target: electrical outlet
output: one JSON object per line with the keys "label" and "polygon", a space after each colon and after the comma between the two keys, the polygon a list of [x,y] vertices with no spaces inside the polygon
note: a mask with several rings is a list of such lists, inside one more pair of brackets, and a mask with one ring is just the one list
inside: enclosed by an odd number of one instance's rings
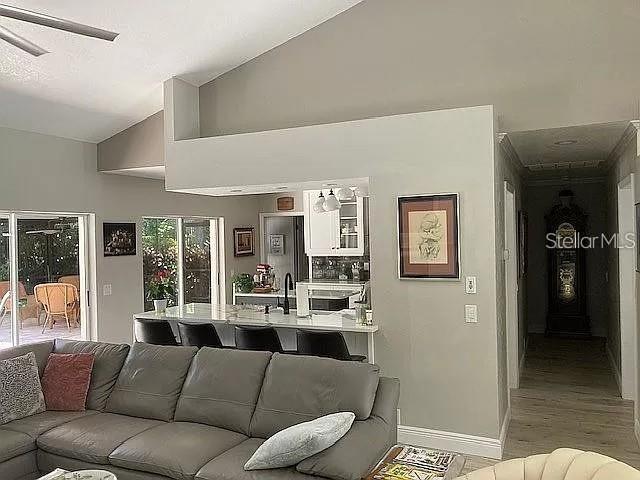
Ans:
{"label": "electrical outlet", "polygon": [[111,296],[112,294],[112,285],[110,284],[104,284],[103,287],[103,296]]}
{"label": "electrical outlet", "polygon": [[465,305],[465,322],[468,323],[477,323],[478,321],[478,314],[477,305]]}

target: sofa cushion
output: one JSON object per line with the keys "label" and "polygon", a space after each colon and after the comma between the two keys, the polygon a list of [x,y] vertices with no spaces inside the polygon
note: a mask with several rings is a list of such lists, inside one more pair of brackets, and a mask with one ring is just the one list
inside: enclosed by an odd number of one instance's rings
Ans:
{"label": "sofa cushion", "polygon": [[42,450],[55,454],[97,464],[109,464],[108,457],[116,448],[130,438],[153,427],[163,423],[159,421],[132,417],[108,413],[102,413],[74,420],[52,429],[40,436],[37,441],[38,447]]}
{"label": "sofa cushion", "polygon": [[40,474],[37,463],[37,449],[20,455],[4,462],[0,462],[0,479],[30,480],[39,479],[41,474]]}
{"label": "sofa cushion", "polygon": [[11,422],[2,426],[3,429],[21,432],[26,434],[35,440],[42,434],[49,430],[72,420],[86,416],[93,415],[98,412],[88,410],[79,412],[68,412],[48,411],[35,415]]}
{"label": "sofa cushion", "polygon": [[47,410],[68,411],[81,411],[86,410],[86,398],[89,387],[94,360],[93,354],[89,353],[67,354],[58,354],[52,353],[50,357],[42,377],[42,384]]}
{"label": "sofa cushion", "polygon": [[192,363],[176,407],[175,420],[207,424],[248,434],[250,421],[254,411],[271,353],[211,348],[204,348],[199,350]]}
{"label": "sofa cushion", "polygon": [[0,463],[36,449],[34,439],[24,433],[8,430],[0,429]]}
{"label": "sofa cushion", "polygon": [[280,354],[276,353],[272,357],[266,372],[258,403],[251,421],[250,433],[252,437],[267,438],[279,431],[296,424],[311,420],[327,414],[341,412],[353,412],[358,420],[364,420],[370,416],[379,380],[379,367],[373,364],[342,361],[326,358]]}
{"label": "sofa cushion", "polygon": [[24,355],[30,352],[34,353],[36,358],[36,362],[38,366],[40,376],[42,376],[50,354],[52,352],[54,345],[54,341],[46,341],[44,342],[34,343],[0,350],[0,360],[3,360]]}
{"label": "sofa cushion", "polygon": [[135,343],[128,354],[115,386],[107,401],[106,411],[116,413],[138,417],[169,421],[173,419],[176,404],[193,357],[197,351],[197,347],[163,346],[153,345],[142,343]]}
{"label": "sofa cushion", "polygon": [[191,480],[199,469],[213,458],[240,443],[248,437],[241,434],[211,426],[193,423],[179,422],[173,422],[160,425],[144,432],[128,440],[121,445],[110,455],[109,460],[112,465],[130,469],[154,473],[180,480]]}
{"label": "sofa cushion", "polygon": [[321,478],[310,475],[303,474],[296,471],[294,467],[282,468],[268,470],[248,471],[244,471],[244,465],[265,440],[254,438],[250,438],[213,459],[201,468],[196,475],[196,480],[311,480]]}
{"label": "sofa cushion", "polygon": [[42,412],[46,409],[45,400],[41,385],[35,356],[32,351],[24,355],[0,361],[0,425],[4,424]]}
{"label": "sofa cushion", "polygon": [[104,410],[107,399],[113,388],[129,351],[129,345],[123,344],[117,344],[83,341],[64,340],[56,339],[53,351],[56,353],[92,353],[94,356],[94,364],[88,393],[86,403],[86,408],[93,410]]}

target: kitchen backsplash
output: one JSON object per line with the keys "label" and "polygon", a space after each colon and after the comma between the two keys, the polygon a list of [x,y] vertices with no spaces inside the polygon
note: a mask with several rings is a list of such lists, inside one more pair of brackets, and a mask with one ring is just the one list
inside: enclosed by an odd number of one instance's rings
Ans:
{"label": "kitchen backsplash", "polygon": [[312,275],[313,279],[331,280],[345,280],[366,281],[370,279],[370,259],[368,255],[361,257],[346,256],[330,257],[312,257]]}

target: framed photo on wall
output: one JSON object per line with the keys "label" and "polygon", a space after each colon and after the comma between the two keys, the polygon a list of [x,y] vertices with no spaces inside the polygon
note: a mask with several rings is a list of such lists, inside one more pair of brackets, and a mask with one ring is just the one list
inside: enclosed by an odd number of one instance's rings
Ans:
{"label": "framed photo on wall", "polygon": [[136,255],[136,223],[111,223],[103,222],[103,249],[105,257],[120,256],[127,256]]}
{"label": "framed photo on wall", "polygon": [[269,253],[273,255],[281,256],[285,254],[285,238],[284,234],[269,234]]}
{"label": "framed photo on wall", "polygon": [[235,257],[255,255],[255,231],[254,227],[233,228],[234,240],[234,255]]}
{"label": "framed photo on wall", "polygon": [[444,280],[455,280],[460,278],[459,251],[459,223],[458,193],[445,194],[404,196],[398,198],[398,218],[399,274],[400,279]]}

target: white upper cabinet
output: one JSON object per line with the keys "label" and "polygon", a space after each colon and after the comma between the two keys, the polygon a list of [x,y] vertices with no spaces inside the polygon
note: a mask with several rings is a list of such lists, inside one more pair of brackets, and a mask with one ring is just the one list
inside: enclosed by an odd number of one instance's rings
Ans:
{"label": "white upper cabinet", "polygon": [[358,197],[350,201],[341,202],[341,208],[337,211],[317,213],[313,210],[313,206],[319,195],[320,191],[304,191],[305,237],[305,249],[308,256],[362,256],[364,252],[364,236],[363,199]]}

